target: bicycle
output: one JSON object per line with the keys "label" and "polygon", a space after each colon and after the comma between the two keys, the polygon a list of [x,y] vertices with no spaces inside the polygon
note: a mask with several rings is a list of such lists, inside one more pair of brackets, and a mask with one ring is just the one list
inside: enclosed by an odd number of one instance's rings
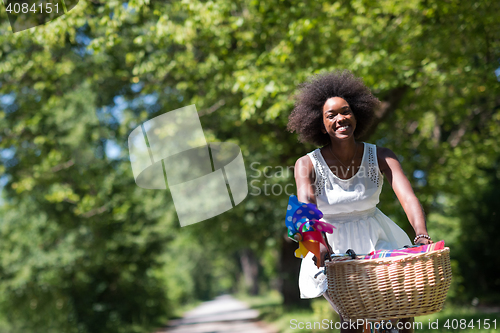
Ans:
{"label": "bicycle", "polygon": [[451,268],[449,260],[449,248],[444,248],[444,241],[426,245],[419,244],[395,250],[381,250],[368,254],[358,255],[350,249],[344,254],[332,254],[325,264],[324,272],[328,279],[328,294],[339,313],[344,318],[366,318],[371,322],[380,323],[371,325],[371,329],[365,328],[364,332],[396,332],[415,327],[415,324],[405,324],[410,321],[400,321],[404,318],[420,316],[436,312],[441,310],[451,281]]}

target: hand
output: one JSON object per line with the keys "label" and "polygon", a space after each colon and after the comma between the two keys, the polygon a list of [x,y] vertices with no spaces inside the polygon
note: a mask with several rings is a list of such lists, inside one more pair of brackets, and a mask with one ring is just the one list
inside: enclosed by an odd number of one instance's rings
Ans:
{"label": "hand", "polygon": [[[324,265],[325,260],[329,259],[329,252],[327,248],[322,244],[320,244],[320,254],[321,258],[319,267],[323,267],[325,264]],[[317,266],[317,260],[316,256],[313,256],[312,260]]]}
{"label": "hand", "polygon": [[[326,243],[328,247],[325,247],[324,245],[320,243],[320,254],[321,258],[319,267],[323,267],[325,266],[324,261],[330,259],[330,254],[334,253],[333,252],[333,251],[324,233],[323,234],[323,238],[325,239],[325,243]],[[313,256],[312,260],[317,266],[317,260],[316,256]]]}

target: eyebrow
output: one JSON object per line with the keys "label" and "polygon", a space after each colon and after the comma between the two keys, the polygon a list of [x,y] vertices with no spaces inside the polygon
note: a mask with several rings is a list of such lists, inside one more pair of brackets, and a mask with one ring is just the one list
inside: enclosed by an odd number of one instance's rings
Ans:
{"label": "eyebrow", "polygon": [[[341,109],[348,109],[351,107],[347,105],[340,108]],[[326,110],[324,113],[332,112],[335,110],[333,109],[328,109],[330,110]]]}

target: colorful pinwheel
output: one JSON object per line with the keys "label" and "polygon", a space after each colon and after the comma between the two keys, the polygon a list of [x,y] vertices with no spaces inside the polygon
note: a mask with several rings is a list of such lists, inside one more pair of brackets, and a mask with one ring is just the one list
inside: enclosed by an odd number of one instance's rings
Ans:
{"label": "colorful pinwheel", "polygon": [[[299,248],[295,252],[295,256],[299,258],[304,258],[307,253],[312,252],[318,259],[320,256],[320,243],[327,247],[322,235],[321,232],[332,233],[335,227],[330,224],[320,221],[319,221],[323,216],[322,212],[312,203],[300,203],[295,195],[290,196],[287,208],[286,219],[285,223],[288,230],[288,236],[299,243]],[[319,268],[319,259],[317,262]]]}

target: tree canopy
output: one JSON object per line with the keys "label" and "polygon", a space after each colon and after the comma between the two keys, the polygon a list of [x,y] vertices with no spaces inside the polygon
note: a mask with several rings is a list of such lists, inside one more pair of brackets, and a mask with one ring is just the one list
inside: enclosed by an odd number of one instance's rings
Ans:
{"label": "tree canopy", "polygon": [[[207,297],[239,287],[241,258],[254,258],[261,269],[257,279],[266,287],[279,280],[284,295],[296,284],[292,265],[284,264],[288,255],[283,221],[288,191],[293,191],[293,162],[314,147],[299,144],[296,137],[285,130],[297,86],[313,74],[336,69],[348,69],[359,75],[383,103],[374,126],[363,139],[395,150],[428,215],[429,231],[457,249],[462,255],[453,257],[458,272],[468,269],[466,242],[479,246],[500,228],[490,213],[497,212],[492,185],[499,180],[500,82],[495,72],[499,65],[500,45],[499,2],[482,0],[408,1],[343,0],[306,2],[291,0],[198,1],[112,0],[108,1],[81,1],[67,14],[48,24],[12,34],[5,11],[0,11],[0,181],[4,185],[0,221],[0,283],[2,312],[15,331],[35,331],[43,326],[47,332],[145,332],[163,324],[174,305],[191,299]],[[207,141],[232,141],[241,147],[247,169],[250,195],[238,207],[213,219],[180,229],[169,191],[144,190],[135,185],[126,146],[129,133],[143,122],[158,115],[191,104],[196,104]],[[470,287],[481,272],[481,267],[454,281],[462,296],[500,294],[500,280],[482,282],[480,289]],[[387,185],[381,200],[381,209],[411,233],[403,211]],[[486,250],[482,260],[497,264],[487,266],[488,274],[498,269],[498,258]]]}

